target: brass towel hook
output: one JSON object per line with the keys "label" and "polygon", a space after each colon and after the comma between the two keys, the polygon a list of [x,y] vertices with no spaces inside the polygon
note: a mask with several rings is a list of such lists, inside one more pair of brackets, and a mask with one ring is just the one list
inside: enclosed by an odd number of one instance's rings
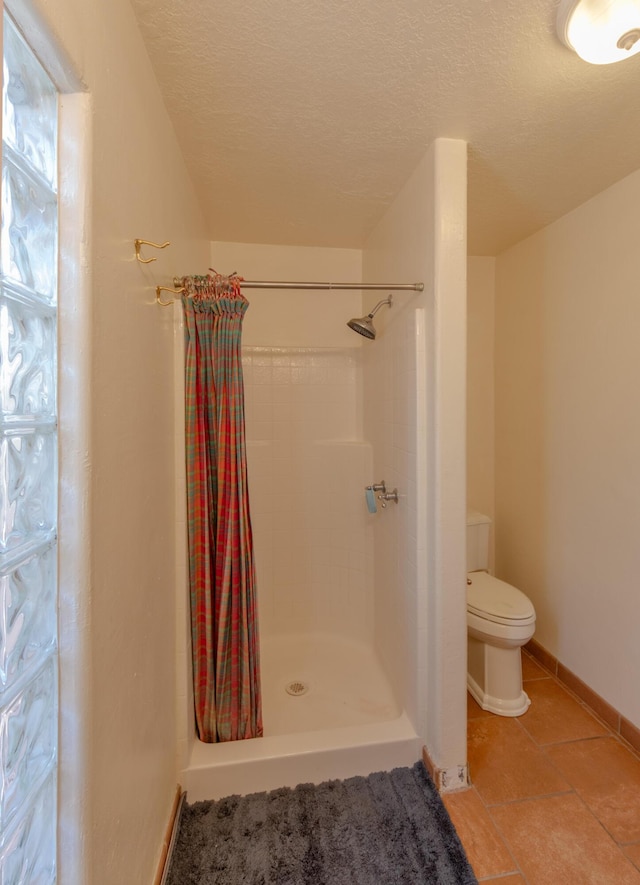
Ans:
{"label": "brass towel hook", "polygon": [[174,303],[174,299],[167,301],[163,301],[160,294],[163,290],[171,293],[175,295],[180,295],[186,291],[184,287],[176,288],[172,288],[161,286],[156,286],[156,301],[159,305],[164,306],[169,306]]}
{"label": "brass towel hook", "polygon": [[141,246],[146,245],[159,249],[163,249],[169,246],[170,242],[168,241],[162,244],[158,244],[141,239],[135,239],[134,242],[136,258],[139,262],[147,264],[156,260],[156,257],[147,258],[143,258],[140,253]]}

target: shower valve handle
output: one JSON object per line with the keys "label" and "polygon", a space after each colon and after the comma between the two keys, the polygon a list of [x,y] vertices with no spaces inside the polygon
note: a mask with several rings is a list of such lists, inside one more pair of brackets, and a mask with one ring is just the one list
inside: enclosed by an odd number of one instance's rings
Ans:
{"label": "shower valve handle", "polygon": [[382,508],[386,508],[386,501],[393,501],[397,504],[399,501],[397,487],[391,492],[387,493],[386,490],[381,494],[377,496],[379,501],[380,499]]}

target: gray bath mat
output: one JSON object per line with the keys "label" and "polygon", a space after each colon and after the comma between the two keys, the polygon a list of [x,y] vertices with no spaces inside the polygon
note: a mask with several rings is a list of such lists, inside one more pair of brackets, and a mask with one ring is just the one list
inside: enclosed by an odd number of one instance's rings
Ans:
{"label": "gray bath mat", "polygon": [[389,772],[314,785],[308,784],[240,797],[233,796],[213,802],[185,804],[166,885],[350,885],[476,885],[477,882],[443,804],[422,763],[418,762],[411,768],[399,768]]}

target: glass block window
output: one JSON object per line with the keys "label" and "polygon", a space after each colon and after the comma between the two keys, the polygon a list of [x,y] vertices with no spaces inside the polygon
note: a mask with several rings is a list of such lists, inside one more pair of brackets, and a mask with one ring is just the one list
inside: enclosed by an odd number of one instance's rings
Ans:
{"label": "glass block window", "polygon": [[4,17],[3,51],[2,164],[0,248],[0,884],[5,885],[49,885],[56,882],[56,827],[58,698],[57,625],[57,481],[56,332],[57,272],[57,90],[9,17]]}

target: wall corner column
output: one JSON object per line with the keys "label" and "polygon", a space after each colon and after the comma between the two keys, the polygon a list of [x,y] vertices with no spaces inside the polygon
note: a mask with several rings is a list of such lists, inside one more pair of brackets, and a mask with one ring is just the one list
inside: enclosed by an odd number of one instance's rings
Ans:
{"label": "wall corner column", "polygon": [[439,772],[440,788],[447,791],[467,786],[466,715],[466,450],[466,282],[467,240],[467,144],[459,139],[437,139],[431,149],[434,200],[432,302],[430,308],[427,391],[428,451],[427,466],[428,490],[426,554],[427,562],[427,703],[426,750],[435,770]]}

